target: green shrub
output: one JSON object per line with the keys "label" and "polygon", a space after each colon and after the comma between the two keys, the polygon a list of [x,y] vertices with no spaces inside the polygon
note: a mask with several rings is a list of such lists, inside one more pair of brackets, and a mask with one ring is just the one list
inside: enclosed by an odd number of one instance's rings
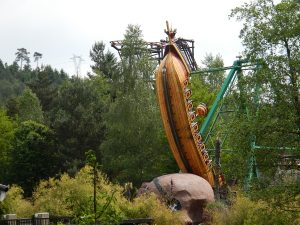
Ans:
{"label": "green shrub", "polygon": [[[46,211],[53,215],[74,216],[79,215],[87,209],[90,209],[93,204],[92,200],[93,198],[93,184],[92,167],[86,166],[78,172],[74,178],[71,177],[66,174],[62,175],[60,179],[56,179],[50,178],[49,180],[40,182],[33,195],[34,203],[36,210]],[[118,185],[114,185],[107,180],[106,176],[98,172],[97,191],[98,196],[105,194],[110,195],[114,194],[119,201],[125,201],[125,197],[124,199],[121,198],[122,194],[122,187]],[[105,199],[101,198],[97,198],[97,204],[101,205],[105,204]],[[115,205],[116,203],[112,202],[111,204]]]}
{"label": "green shrub", "polygon": [[295,219],[295,215],[291,214],[291,212],[285,211],[280,211],[273,208],[269,206],[266,202],[262,201],[252,201],[248,198],[240,195],[238,195],[236,199],[230,207],[224,205],[218,202],[212,204],[207,207],[207,210],[212,214],[213,218],[213,224],[218,225],[294,225],[299,224],[299,220]]}
{"label": "green shrub", "polygon": [[24,192],[21,187],[13,185],[9,190],[5,199],[1,204],[2,206],[2,210],[3,214],[17,214],[18,218],[31,217],[34,213],[34,208],[30,200],[24,199],[24,195],[23,197]]}
{"label": "green shrub", "polygon": [[[102,192],[97,195],[97,207],[96,214],[95,214],[92,205],[93,207],[93,201],[91,201],[90,207],[82,210],[79,215],[75,216],[74,223],[78,225],[94,225],[96,220],[97,221],[102,225],[119,225],[123,218],[123,216],[121,212],[117,209],[114,204],[116,201],[114,194],[114,192],[111,196],[104,192]],[[101,204],[99,204],[99,199],[101,202]]]}
{"label": "green shrub", "polygon": [[[59,179],[50,178],[46,181],[41,181],[34,191],[32,199],[33,204],[29,201],[23,198],[23,192],[21,188],[15,186],[11,188],[3,205],[6,213],[16,213],[20,216],[25,217],[31,217],[34,213],[41,212],[48,212],[53,216],[70,216],[75,217],[76,224],[83,225],[95,224],[94,204],[93,193],[93,167],[86,166],[79,171],[74,178],[64,173]],[[98,171],[96,184],[97,196],[96,200],[97,210],[96,217],[100,224],[107,225],[119,224],[120,220],[134,218],[153,218],[156,225],[178,225],[183,224],[184,218],[182,212],[173,212],[159,200],[154,194],[141,196],[130,201],[124,197],[124,188],[120,185],[109,182],[106,176]]]}
{"label": "green shrub", "polygon": [[173,212],[168,208],[159,200],[157,198],[154,194],[149,194],[151,195],[143,195],[139,197],[134,199],[133,202],[129,202],[129,204],[121,206],[121,209],[127,218],[145,218],[149,217],[154,219],[155,224],[160,225],[178,225],[183,224],[184,218],[183,213],[181,212]]}

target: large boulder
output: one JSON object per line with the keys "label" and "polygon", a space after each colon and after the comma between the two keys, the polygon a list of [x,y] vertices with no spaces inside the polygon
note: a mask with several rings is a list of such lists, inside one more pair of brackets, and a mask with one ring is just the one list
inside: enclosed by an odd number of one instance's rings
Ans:
{"label": "large boulder", "polygon": [[168,204],[171,209],[176,210],[183,210],[186,215],[186,220],[187,224],[197,224],[204,221],[204,217],[203,210],[205,206],[209,203],[214,201],[214,193],[212,188],[208,182],[203,178],[193,174],[183,173],[175,173],[161,176],[154,179],[151,182],[143,183],[141,187],[138,191],[138,195],[152,192],[156,194],[160,199]]}

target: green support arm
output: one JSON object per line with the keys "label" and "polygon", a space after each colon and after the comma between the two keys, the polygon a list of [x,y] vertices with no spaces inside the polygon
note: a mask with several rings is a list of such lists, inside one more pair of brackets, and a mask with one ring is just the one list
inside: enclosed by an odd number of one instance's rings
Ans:
{"label": "green support arm", "polygon": [[238,60],[236,61],[235,61],[231,69],[222,86],[211,108],[200,129],[200,134],[203,136],[205,133],[218,107],[219,103],[222,99],[233,78],[236,71],[240,68],[241,62],[242,61]]}

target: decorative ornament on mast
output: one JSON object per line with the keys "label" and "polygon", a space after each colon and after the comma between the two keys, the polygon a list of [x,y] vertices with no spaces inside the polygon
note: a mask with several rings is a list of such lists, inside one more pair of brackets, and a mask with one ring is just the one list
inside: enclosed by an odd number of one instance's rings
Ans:
{"label": "decorative ornament on mast", "polygon": [[168,28],[163,31],[168,35],[169,43],[171,44],[172,41],[173,43],[176,33],[176,29],[173,30],[172,27],[170,29],[168,21],[166,21],[166,27]]}

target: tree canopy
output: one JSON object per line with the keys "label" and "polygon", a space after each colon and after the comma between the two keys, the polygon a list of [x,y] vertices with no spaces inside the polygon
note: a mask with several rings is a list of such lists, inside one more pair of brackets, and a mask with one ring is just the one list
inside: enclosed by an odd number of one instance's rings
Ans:
{"label": "tree canopy", "polygon": [[[29,196],[41,179],[62,177],[60,181],[51,180],[40,183],[35,195],[35,203],[45,207],[49,200],[43,191],[47,189],[51,195],[61,194],[82,172],[77,173],[85,164],[86,151],[94,151],[98,166],[112,180],[121,184],[131,182],[137,188],[142,182],[151,180],[156,176],[179,171],[169,148],[162,125],[153,80],[157,63],[151,59],[140,25],[128,25],[124,35],[119,58],[107,48],[103,41],[95,42],[90,51],[92,73],[84,77],[71,77],[63,71],[58,71],[50,66],[38,64],[43,54],[36,51],[33,55],[36,66],[32,67],[30,63],[30,53],[24,48],[17,49],[16,60],[10,65],[0,61],[0,181],[18,184],[23,188],[25,195]],[[299,171],[300,127],[300,60],[300,13],[300,5],[298,0],[286,0],[276,3],[272,0],[255,0],[233,9],[230,17],[235,18],[243,24],[240,36],[244,49],[242,56],[252,65],[251,70],[240,71],[234,87],[223,102],[235,109],[229,121],[219,122],[215,131],[217,137],[226,132],[226,142],[222,156],[222,168],[227,178],[237,179],[241,187],[255,168],[259,177],[253,179],[247,193],[254,202],[265,201],[258,205],[260,209],[275,209],[281,215],[289,215],[290,222],[296,217],[288,212],[297,212],[299,203],[299,179],[289,173]],[[191,79],[192,97],[195,106],[203,101],[210,108],[225,79],[225,73],[221,71],[193,75]],[[222,56],[207,53],[202,62],[202,70],[224,66]],[[249,221],[257,221],[250,218],[257,210],[252,203],[242,199],[251,210]],[[13,192],[20,197],[15,200],[26,206],[21,197],[22,190],[16,187]],[[82,193],[87,189],[91,191],[91,185],[77,189]],[[70,208],[61,208],[64,212],[69,213]],[[88,204],[87,195],[84,196],[84,204]],[[65,186],[57,189],[59,181]],[[204,122],[202,117],[199,122]],[[63,201],[68,204],[67,199]]]}

